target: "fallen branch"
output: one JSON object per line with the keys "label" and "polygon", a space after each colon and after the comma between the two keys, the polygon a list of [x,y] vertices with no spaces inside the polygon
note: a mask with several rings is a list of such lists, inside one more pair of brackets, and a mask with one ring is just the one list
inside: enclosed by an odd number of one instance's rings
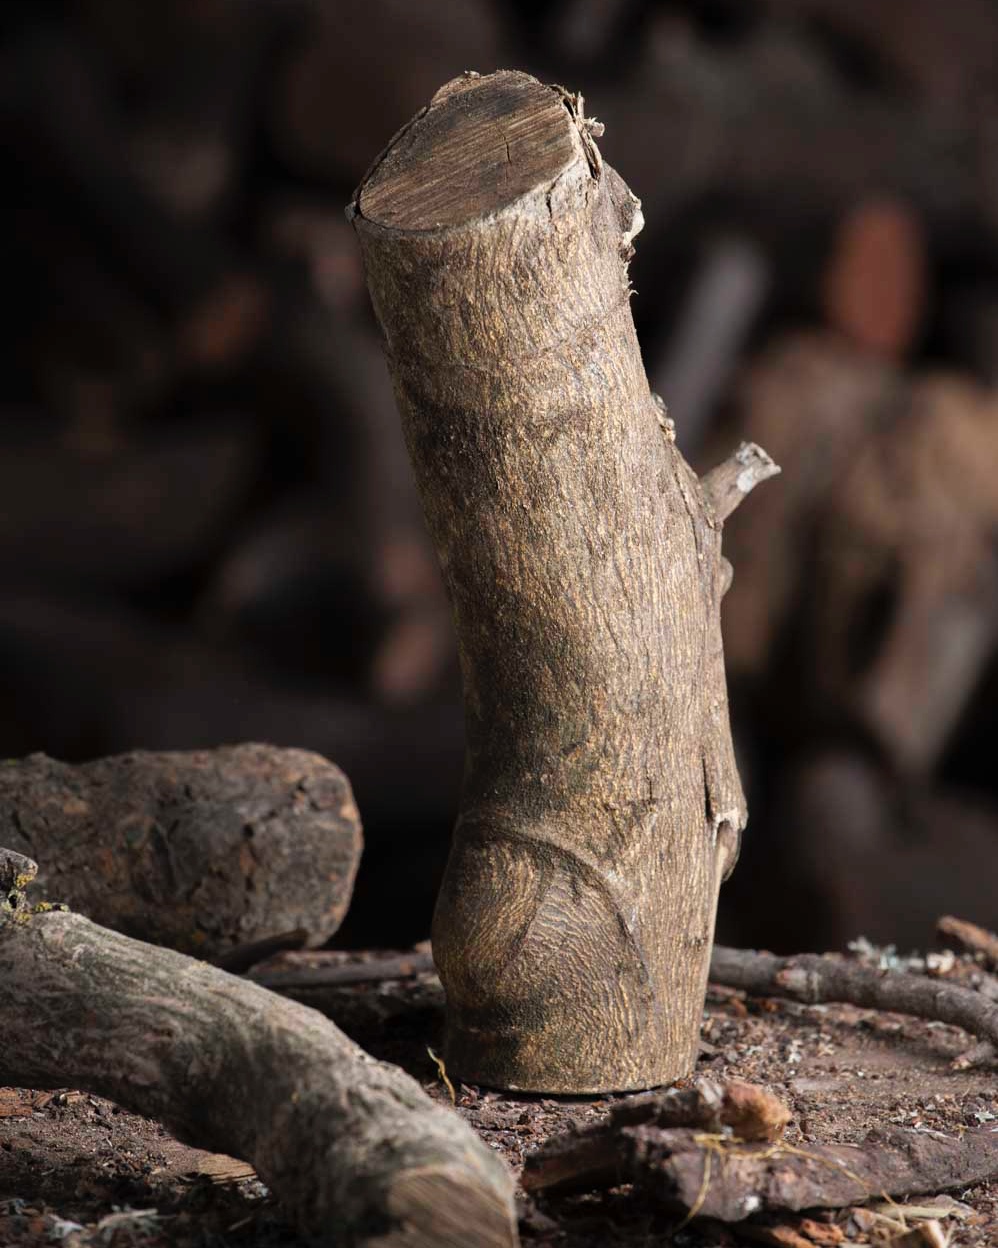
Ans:
{"label": "fallen branch", "polygon": [[623,1127],[619,1133],[622,1172],[656,1196],[690,1213],[736,1223],[754,1213],[850,1206],[883,1194],[890,1196],[963,1187],[984,1180],[998,1171],[998,1136],[989,1130],[969,1131],[957,1138],[901,1129],[872,1133],[862,1145],[810,1145],[805,1149],[783,1144],[735,1144],[688,1129],[662,1130],[653,1126]]}
{"label": "fallen branch", "polygon": [[279,933],[303,928],[308,944],[320,944],[337,930],[349,903],[362,844],[359,818],[348,781],[337,767],[313,753],[252,744],[191,753],[133,753],[72,766],[39,754],[0,766],[0,842],[19,854],[48,859],[33,895],[58,897],[94,921],[151,942],[210,957]]}
{"label": "fallen branch", "polygon": [[701,1077],[694,1086],[628,1099],[613,1106],[608,1120],[549,1140],[526,1158],[521,1184],[529,1192],[543,1189],[563,1191],[615,1185],[620,1180],[619,1131],[625,1126],[651,1125],[658,1129],[691,1128],[719,1134],[726,1126],[740,1139],[778,1141],[792,1115],[780,1100],[764,1088],[738,1080],[719,1082]]}
{"label": "fallen branch", "polygon": [[[629,1125],[617,1120],[589,1131],[553,1138],[527,1160],[522,1182],[526,1189],[595,1187],[634,1182],[689,1216],[702,1216],[735,1223],[755,1213],[845,1207],[879,1195],[897,1196],[964,1186],[983,1180],[998,1171],[998,1136],[987,1130],[967,1132],[958,1138],[900,1129],[871,1134],[862,1145],[816,1144],[804,1149],[776,1141],[749,1143],[725,1137],[716,1131],[717,1114],[705,1132],[698,1121],[712,1116],[686,1092],[662,1099],[658,1120]],[[679,1127],[665,1125],[685,1112],[695,1125]]]}
{"label": "fallen branch", "polygon": [[462,1244],[472,1248],[509,1248],[516,1244],[512,1179],[501,1162],[450,1110],[434,1105],[404,1071],[371,1058],[317,1012],[193,959],[118,935],[69,912],[36,912],[23,890],[37,868],[19,855],[0,850],[0,978],[5,1000],[18,1005],[5,1011],[0,1083],[37,1088],[76,1086],[162,1122],[185,1142],[251,1162],[301,1230],[327,1244],[411,1248]]}
{"label": "fallen branch", "polygon": [[742,989],[753,995],[787,997],[808,1005],[839,1001],[864,1008],[890,1011],[958,1026],[980,1038],[998,1044],[998,1005],[978,992],[940,980],[903,972],[876,969],[828,956],[807,954],[782,958],[768,953],[714,946],[709,977],[717,984]]}
{"label": "fallen branch", "polygon": [[980,926],[953,916],[943,916],[937,922],[937,932],[947,943],[954,944],[972,954],[980,954],[986,963],[994,968],[998,966],[998,935]]}

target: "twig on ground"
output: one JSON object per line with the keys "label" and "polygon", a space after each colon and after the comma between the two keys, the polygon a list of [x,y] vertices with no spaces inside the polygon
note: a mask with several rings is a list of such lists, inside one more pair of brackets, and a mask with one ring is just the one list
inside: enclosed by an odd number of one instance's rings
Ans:
{"label": "twig on ground", "polygon": [[805,1004],[843,1002],[866,1008],[884,1010],[947,1023],[998,1045],[998,1005],[976,991],[938,979],[890,970],[880,970],[830,956],[806,954],[783,958],[768,953],[714,946],[709,977],[715,983],[744,990],[754,995],[787,997]]}

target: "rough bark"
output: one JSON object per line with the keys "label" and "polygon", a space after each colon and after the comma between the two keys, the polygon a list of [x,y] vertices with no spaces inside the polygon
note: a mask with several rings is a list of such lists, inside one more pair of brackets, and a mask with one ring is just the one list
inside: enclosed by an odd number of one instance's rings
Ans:
{"label": "rough bark", "polygon": [[411,1078],[395,1066],[375,1061],[318,1013],[193,959],[110,932],[71,912],[34,913],[22,890],[35,864],[0,850],[0,986],[17,1009],[6,1009],[0,1059],[0,1083],[37,1088],[79,1087],[164,1123],[183,1141],[250,1161],[303,1232],[317,1236],[320,1243],[392,1248],[507,1248],[516,1244],[512,1179],[502,1162],[446,1109],[434,1105]]}
{"label": "rough bark", "polygon": [[998,1136],[988,1130],[974,1130],[952,1138],[895,1128],[874,1132],[862,1145],[810,1144],[805,1148],[760,1144],[726,1144],[688,1129],[664,1130],[649,1126],[623,1128],[619,1134],[620,1172],[673,1206],[726,1222],[739,1222],[753,1213],[851,1206],[877,1196],[898,1196],[966,1187],[986,1179],[998,1170]]}
{"label": "rough bark", "polygon": [[33,891],[39,896],[56,897],[97,922],[143,939],[211,958],[240,945],[301,928],[308,944],[321,944],[336,931],[348,907],[363,844],[360,823],[348,781],[337,767],[313,753],[254,744],[187,753],[131,753],[80,765],[64,764],[40,754],[0,765],[0,843],[19,853],[47,860]]}
{"label": "rough bark", "polygon": [[434,923],[434,952],[448,996],[447,1068],[468,1082],[575,1094],[656,1085],[690,1072],[695,1059],[718,885],[733,864],[746,813],[730,740],[718,607],[728,574],[720,555],[720,520],[681,454],[645,378],[629,306],[628,258],[642,221],[639,203],[599,154],[579,100],[520,73],[456,78],[393,141],[365,177],[352,208],[425,512],[451,594],[463,671],[468,756],[461,810]]}
{"label": "rough bark", "polygon": [[739,1080],[720,1082],[701,1077],[693,1087],[674,1089],[622,1102],[612,1107],[608,1121],[553,1137],[527,1156],[521,1181],[526,1191],[549,1190],[566,1191],[613,1185],[620,1177],[619,1129],[648,1124],[660,1129],[691,1128],[718,1135],[726,1129],[743,1141],[779,1141],[792,1115],[785,1105],[767,1089]]}

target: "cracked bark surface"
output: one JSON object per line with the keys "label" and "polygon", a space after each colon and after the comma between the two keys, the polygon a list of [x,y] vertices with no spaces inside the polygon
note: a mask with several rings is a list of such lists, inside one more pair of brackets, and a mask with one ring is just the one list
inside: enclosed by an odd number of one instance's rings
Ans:
{"label": "cracked bark surface", "polygon": [[57,898],[95,921],[141,939],[207,957],[223,955],[239,945],[300,928],[303,944],[320,945],[335,932],[347,911],[362,847],[360,820],[347,778],[334,764],[311,752],[252,744],[201,751],[155,753],[138,751],[73,766],[38,754],[0,764],[0,845],[45,863],[32,895]]}
{"label": "cracked bark surface", "polygon": [[392,141],[370,170],[351,205],[423,505],[451,596],[462,660],[468,754],[461,810],[434,921],[433,950],[447,994],[447,1066],[465,1081],[535,1091],[583,1093],[658,1085],[689,1073],[695,1060],[719,882],[733,866],[746,813],[730,738],[718,605],[731,576],[720,550],[723,515],[775,467],[757,448],[742,448],[706,491],[677,450],[660,402],[650,393],[633,326],[627,265],[642,221],[639,202],[599,155],[581,100],[515,71],[454,79]]}
{"label": "cracked bark surface", "polygon": [[396,1066],[373,1059],[318,1012],[195,959],[114,933],[70,912],[36,910],[24,892],[37,868],[25,857],[0,848],[0,980],[7,1008],[0,1048],[0,1084],[45,1089],[73,1086],[111,1099],[121,1106],[164,1123],[182,1141],[249,1161],[311,1243],[359,1248],[513,1248],[516,1243],[512,1177],[504,1163],[450,1110],[434,1105],[414,1080]]}

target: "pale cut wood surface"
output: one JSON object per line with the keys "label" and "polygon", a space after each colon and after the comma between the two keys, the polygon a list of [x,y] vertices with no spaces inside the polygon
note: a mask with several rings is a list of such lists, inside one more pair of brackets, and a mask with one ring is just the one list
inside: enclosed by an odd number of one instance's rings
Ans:
{"label": "pale cut wood surface", "polygon": [[359,209],[366,220],[395,228],[416,230],[456,225],[486,215],[553,177],[577,154],[566,121],[566,107],[558,95],[526,75],[510,73],[483,80],[471,76],[456,80],[438,92],[427,109],[396,138],[372,170],[359,192]]}

